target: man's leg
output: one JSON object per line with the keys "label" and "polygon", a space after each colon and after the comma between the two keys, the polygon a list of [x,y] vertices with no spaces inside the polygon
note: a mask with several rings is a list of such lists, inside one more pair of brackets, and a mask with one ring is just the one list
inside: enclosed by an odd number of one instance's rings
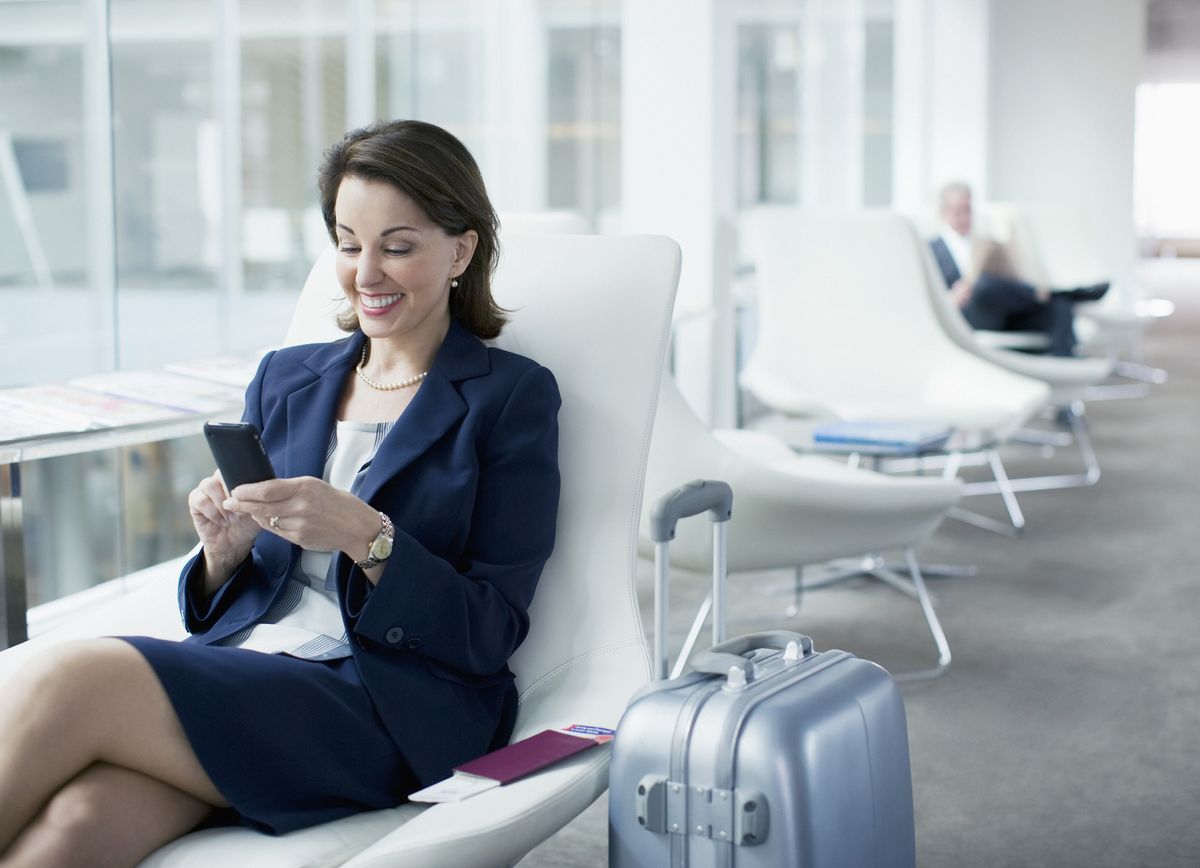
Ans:
{"label": "man's leg", "polygon": [[1045,306],[1039,299],[1035,287],[1021,281],[1007,279],[990,273],[983,273],[976,280],[972,288],[970,300],[962,310],[966,319],[974,328],[994,331],[1015,330],[1011,320],[1022,315],[1033,313]]}
{"label": "man's leg", "polygon": [[1073,356],[1076,339],[1073,327],[1073,303],[1069,297],[1060,293],[1054,293],[1046,303],[1031,311],[1013,316],[1011,328],[1018,330],[1041,331],[1048,335],[1049,342],[1047,355],[1066,357]]}

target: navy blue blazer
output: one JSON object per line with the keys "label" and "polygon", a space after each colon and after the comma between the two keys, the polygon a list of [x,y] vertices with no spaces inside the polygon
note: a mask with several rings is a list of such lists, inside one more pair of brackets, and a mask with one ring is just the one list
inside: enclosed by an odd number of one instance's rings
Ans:
{"label": "navy blue blazer", "polygon": [[[343,617],[361,677],[393,740],[423,786],[448,776],[452,767],[508,742],[516,715],[516,692],[507,661],[528,633],[528,610],[541,571],[553,548],[560,485],[557,458],[559,392],[551,372],[524,357],[486,345],[454,321],[423,384],[377,451],[357,494],[390,517],[395,525],[394,548],[375,587],[343,552],[334,560]],[[275,469],[281,477],[322,476],[338,405],[366,337],[361,331],[336,342],[287,348],[266,355],[247,391],[243,419],[256,425]],[[196,556],[183,569],[178,594],[189,641],[211,643],[261,618],[284,587],[301,549],[265,530],[258,535],[250,555],[210,600],[204,600]]]}
{"label": "navy blue blazer", "polygon": [[943,238],[939,236],[930,241],[930,245],[947,287],[952,287],[962,276],[960,271]]}

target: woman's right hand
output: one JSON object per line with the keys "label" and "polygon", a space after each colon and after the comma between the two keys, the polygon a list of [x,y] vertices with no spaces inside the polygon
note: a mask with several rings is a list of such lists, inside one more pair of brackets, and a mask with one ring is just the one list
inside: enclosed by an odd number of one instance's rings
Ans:
{"label": "woman's right hand", "polygon": [[228,511],[221,505],[229,495],[218,470],[211,476],[204,479],[188,495],[189,512],[203,548],[207,592],[211,595],[231,576],[234,570],[249,553],[255,539],[261,528],[249,515]]}

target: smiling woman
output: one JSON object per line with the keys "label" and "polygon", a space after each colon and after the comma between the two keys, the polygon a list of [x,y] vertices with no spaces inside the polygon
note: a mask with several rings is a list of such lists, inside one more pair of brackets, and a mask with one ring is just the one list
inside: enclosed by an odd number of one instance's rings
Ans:
{"label": "smiling woman", "polygon": [[344,340],[283,349],[266,355],[246,394],[244,421],[255,426],[279,478],[227,490],[218,473],[202,480],[188,499],[201,548],[179,577],[179,608],[190,637],[181,643],[138,637],[96,639],[60,646],[11,682],[0,718],[0,861],[4,866],[72,864],[79,854],[106,853],[112,865],[130,865],[222,808],[225,816],[273,834],[400,802],[415,789],[446,777],[453,767],[508,742],[516,716],[516,693],[507,661],[528,633],[528,607],[553,543],[559,492],[557,436],[558,389],[551,373],[531,360],[484,344],[505,322],[489,291],[496,250],[496,218],[474,161],[454,136],[428,124],[400,121],[351,132],[328,152],[319,180],[326,223],[338,246],[336,274],[350,307]]}
{"label": "smiling woman", "polygon": [[389,183],[348,176],[340,184],[336,201],[337,277],[362,331],[369,337],[368,373],[381,379],[409,378],[426,370],[450,323],[449,299],[474,252],[479,234],[470,229],[453,236],[431,221],[408,195]]}
{"label": "smiling woman", "polygon": [[[344,254],[362,246],[363,237],[344,238],[343,232],[352,225],[339,227],[344,208],[361,207],[382,184],[402,196],[373,206],[385,214],[389,206],[396,208],[395,221],[378,229],[398,234],[387,246],[397,256],[412,248],[416,233],[438,229],[451,238],[472,235],[474,248],[449,295],[450,313],[480,339],[496,338],[505,322],[502,310],[493,301],[489,282],[498,259],[497,218],[476,163],[461,142],[437,126],[417,121],[404,120],[376,125],[352,132],[328,151],[319,178],[322,214],[330,237]],[[339,324],[349,332],[358,328],[357,309],[340,318]],[[345,257],[339,254],[339,277]],[[362,185],[376,185],[373,190],[365,190]]]}

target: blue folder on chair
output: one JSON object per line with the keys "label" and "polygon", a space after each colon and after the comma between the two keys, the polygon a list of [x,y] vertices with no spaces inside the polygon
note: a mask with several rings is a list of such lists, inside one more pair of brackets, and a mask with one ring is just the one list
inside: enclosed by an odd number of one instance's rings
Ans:
{"label": "blue folder on chair", "polygon": [[832,423],[817,427],[813,432],[813,439],[816,444],[856,446],[886,450],[922,452],[937,448],[947,441],[953,431],[953,427],[941,424],[916,423],[893,421],[855,420]]}

